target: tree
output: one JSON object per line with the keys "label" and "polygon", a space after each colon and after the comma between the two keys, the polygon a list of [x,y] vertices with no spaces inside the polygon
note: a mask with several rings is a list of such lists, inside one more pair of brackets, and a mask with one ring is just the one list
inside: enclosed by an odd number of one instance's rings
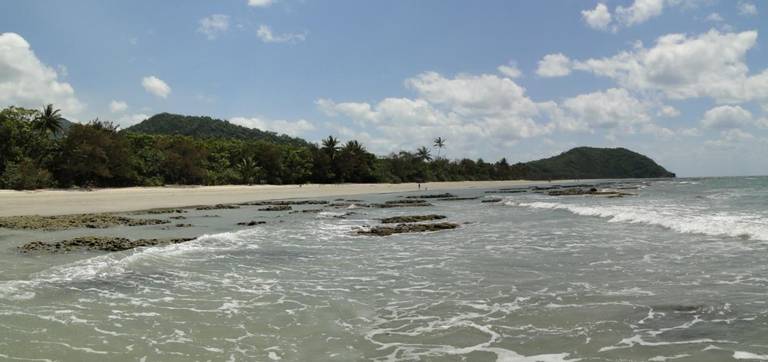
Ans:
{"label": "tree", "polygon": [[322,140],[322,149],[333,161],[339,149],[339,140],[330,135],[328,138]]}
{"label": "tree", "polygon": [[438,137],[434,139],[434,145],[432,145],[438,149],[438,152],[437,159],[440,159],[440,155],[441,151],[445,146],[446,139],[445,141],[445,139],[441,137]]}
{"label": "tree", "polygon": [[257,181],[262,172],[262,168],[258,166],[258,165],[255,159],[251,157],[244,157],[237,165],[236,167],[242,178],[242,182],[251,185]]}
{"label": "tree", "polygon": [[430,149],[425,146],[421,146],[423,147],[418,148],[416,154],[417,158],[421,160],[423,162],[427,162],[432,160],[431,152]]}
{"label": "tree", "polygon": [[47,104],[33,121],[33,128],[42,133],[51,133],[52,135],[56,135],[62,131],[62,123],[65,119],[61,115],[59,109],[54,109],[53,104]]}

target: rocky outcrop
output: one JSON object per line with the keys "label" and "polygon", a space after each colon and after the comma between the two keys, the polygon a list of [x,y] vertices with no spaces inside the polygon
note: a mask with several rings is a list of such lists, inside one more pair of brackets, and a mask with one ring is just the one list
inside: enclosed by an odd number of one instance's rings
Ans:
{"label": "rocky outcrop", "polygon": [[394,200],[386,201],[382,204],[371,204],[370,207],[381,208],[388,208],[411,207],[423,207],[434,206],[423,199],[405,199],[403,200]]}
{"label": "rocky outcrop", "polygon": [[275,206],[270,206],[263,208],[257,209],[260,211],[268,211],[272,212],[277,211],[287,211],[292,210],[292,207],[288,205],[273,205]]}
{"label": "rocky outcrop", "polygon": [[258,201],[241,203],[237,205],[250,206],[265,206],[269,205],[278,206],[312,205],[320,205],[327,204],[330,202],[323,200],[273,200],[269,201]]}
{"label": "rocky outcrop", "polygon": [[439,201],[460,201],[475,200],[479,198],[480,197],[451,197],[447,198],[441,198],[437,200]]}
{"label": "rocky outcrop", "polygon": [[481,201],[481,203],[497,203],[502,201],[504,199],[498,198],[486,198]]}
{"label": "rocky outcrop", "polygon": [[39,230],[59,230],[79,228],[93,228],[100,229],[115,226],[134,226],[168,224],[168,220],[131,218],[109,214],[76,214],[74,215],[48,216],[22,216],[4,217],[0,218],[0,228]]}
{"label": "rocky outcrop", "polygon": [[229,209],[238,209],[241,207],[240,206],[232,204],[218,204],[216,205],[212,205],[202,206],[196,207],[196,210],[210,210]]}
{"label": "rocky outcrop", "polygon": [[246,222],[240,222],[236,224],[239,226],[252,226],[266,224],[266,222],[264,221],[250,221]]}
{"label": "rocky outcrop", "polygon": [[406,196],[406,198],[411,199],[429,199],[433,198],[435,199],[456,197],[456,196],[450,193],[444,193],[440,194],[434,194],[416,195]]}
{"label": "rocky outcrop", "polygon": [[429,214],[431,215],[418,215],[400,216],[385,218],[380,221],[385,224],[402,223],[411,223],[444,219],[447,217],[443,215]]}
{"label": "rocky outcrop", "polygon": [[361,235],[380,236],[387,236],[395,234],[406,233],[426,232],[456,229],[459,225],[454,223],[442,222],[444,223],[414,224],[399,224],[395,226],[376,226],[366,230],[361,230],[356,233]]}
{"label": "rocky outcrop", "polygon": [[634,194],[619,191],[615,190],[599,190],[593,187],[591,188],[569,188],[561,190],[553,190],[546,193],[550,196],[569,196],[590,195],[595,196],[614,197],[633,196]]}
{"label": "rocky outcrop", "polygon": [[50,242],[34,241],[18,247],[19,252],[24,253],[41,252],[58,253],[62,253],[74,251],[106,251],[113,252],[127,250],[138,247],[174,244],[194,240],[194,238],[151,239],[143,239],[131,240],[126,238],[116,237],[94,236],[87,236],[56,242]]}
{"label": "rocky outcrop", "polygon": [[159,209],[153,209],[135,212],[134,214],[139,214],[137,215],[144,214],[176,214],[187,213],[187,211],[183,209],[173,208],[163,208]]}

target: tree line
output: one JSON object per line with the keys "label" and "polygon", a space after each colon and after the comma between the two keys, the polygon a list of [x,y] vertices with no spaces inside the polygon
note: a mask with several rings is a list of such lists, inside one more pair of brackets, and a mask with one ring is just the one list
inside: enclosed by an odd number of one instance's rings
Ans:
{"label": "tree line", "polygon": [[420,147],[413,151],[402,151],[379,157],[368,151],[363,144],[353,139],[344,143],[331,135],[318,144],[282,144],[264,141],[149,134],[121,131],[113,123],[96,119],[86,124],[68,123],[51,104],[40,110],[34,110],[11,106],[0,111],[0,188],[25,189],[45,188],[155,186],[170,184],[201,185],[246,184],[268,184],[413,182],[516,179],[527,177],[531,170],[524,164],[509,165],[505,159],[493,163],[472,159],[449,160],[443,156],[447,141],[441,137],[436,138],[433,145]]}

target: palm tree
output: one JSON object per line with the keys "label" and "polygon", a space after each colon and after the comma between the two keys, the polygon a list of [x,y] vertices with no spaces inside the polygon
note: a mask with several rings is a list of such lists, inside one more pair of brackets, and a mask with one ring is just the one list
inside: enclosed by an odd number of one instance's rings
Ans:
{"label": "palm tree", "polygon": [[42,133],[49,132],[54,135],[55,135],[62,131],[62,123],[65,119],[61,115],[59,109],[54,109],[52,104],[47,104],[33,121],[33,128]]}
{"label": "palm tree", "polygon": [[356,140],[351,140],[346,143],[342,150],[354,155],[360,155],[365,153],[366,151],[365,147],[360,143]]}
{"label": "palm tree", "polygon": [[432,159],[431,153],[430,149],[425,146],[421,146],[423,147],[418,148],[416,154],[417,158],[422,161],[431,161]]}
{"label": "palm tree", "polygon": [[241,176],[243,181],[249,185],[253,184],[260,174],[262,169],[257,163],[255,159],[251,157],[244,157],[239,162],[236,167]]}
{"label": "palm tree", "polygon": [[440,154],[441,150],[445,147],[446,139],[445,139],[441,137],[438,137],[434,139],[434,147],[438,148],[438,152],[437,159],[440,159]]}
{"label": "palm tree", "polygon": [[322,148],[331,159],[334,159],[338,150],[339,150],[339,140],[335,138],[332,135],[327,138],[322,140]]}

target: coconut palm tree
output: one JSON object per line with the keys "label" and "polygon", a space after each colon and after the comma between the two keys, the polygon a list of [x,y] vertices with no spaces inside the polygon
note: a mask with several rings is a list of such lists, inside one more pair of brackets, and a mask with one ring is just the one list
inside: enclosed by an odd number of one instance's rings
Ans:
{"label": "coconut palm tree", "polygon": [[441,150],[445,147],[446,139],[445,139],[441,137],[438,137],[434,139],[434,145],[432,145],[438,149],[438,152],[437,159],[440,159],[440,156]]}
{"label": "coconut palm tree", "polygon": [[62,123],[65,119],[61,115],[59,109],[54,109],[53,104],[47,104],[33,121],[32,126],[37,130],[42,133],[50,132],[51,134],[56,135],[62,131]]}
{"label": "coconut palm tree", "polygon": [[424,161],[431,161],[432,159],[431,153],[430,149],[425,146],[421,146],[423,147],[418,148],[416,154],[416,156],[419,160]]}
{"label": "coconut palm tree", "polygon": [[339,149],[339,140],[331,135],[327,138],[322,140],[322,148],[331,159],[334,159]]}
{"label": "coconut palm tree", "polygon": [[257,163],[255,159],[251,157],[244,157],[239,162],[236,167],[241,176],[243,182],[247,183],[249,185],[253,184],[258,177],[260,176],[262,169]]}

